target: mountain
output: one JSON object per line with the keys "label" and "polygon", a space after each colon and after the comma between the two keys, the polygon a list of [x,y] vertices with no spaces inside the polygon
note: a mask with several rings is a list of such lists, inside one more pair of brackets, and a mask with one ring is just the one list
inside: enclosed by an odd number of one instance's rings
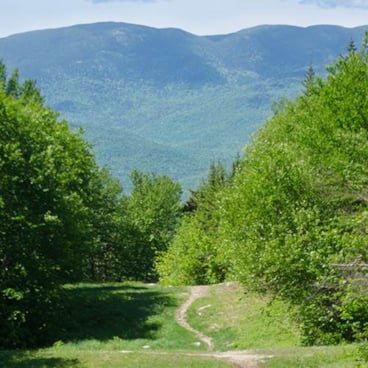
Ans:
{"label": "mountain", "polygon": [[292,98],[301,89],[301,81],[311,64],[319,75],[340,54],[344,53],[350,39],[360,46],[366,27],[348,29],[335,26],[316,26],[304,28],[289,26],[260,26],[225,35],[211,36],[197,36],[178,29],[159,29],[123,23],[108,22],[23,33],[0,39],[0,55],[10,71],[17,66],[22,77],[35,79],[46,98],[46,102],[74,126],[84,126],[86,138],[93,144],[98,161],[112,170],[113,174],[121,179],[125,188],[129,188],[128,175],[133,168],[169,175],[181,181],[184,188],[195,187],[205,174],[211,161],[221,159],[228,164],[249,140],[250,135],[269,117],[271,104],[282,97]]}

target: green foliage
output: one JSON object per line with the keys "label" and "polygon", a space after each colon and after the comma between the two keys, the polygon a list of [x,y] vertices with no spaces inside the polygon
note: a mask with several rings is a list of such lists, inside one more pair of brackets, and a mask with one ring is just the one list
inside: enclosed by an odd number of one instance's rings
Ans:
{"label": "green foliage", "polygon": [[121,264],[119,260],[119,256],[125,243],[123,237],[125,230],[123,222],[120,213],[120,207],[119,202],[122,196],[122,189],[118,180],[114,179],[106,169],[99,169],[91,180],[89,189],[91,193],[88,206],[90,222],[89,239],[89,248],[90,252],[87,258],[87,266],[86,275],[88,279],[104,281],[112,281],[121,279]]}
{"label": "green foliage", "polygon": [[7,81],[6,68],[6,67],[3,61],[0,58],[0,88],[1,90],[5,90]]}
{"label": "green foliage", "polygon": [[[200,284],[210,284],[220,282],[224,280],[227,269],[227,262],[221,250],[221,244],[217,238],[220,219],[217,212],[223,191],[231,181],[232,175],[228,175],[223,164],[219,162],[211,164],[209,171],[207,180],[199,187],[197,191],[193,191],[184,208],[187,213],[180,224],[176,232],[172,243],[167,251],[161,254],[157,262],[156,266],[162,282],[166,284],[177,284],[181,285]],[[234,164],[234,173],[236,169]]]}
{"label": "green foliage", "polygon": [[124,226],[126,230],[124,234],[124,247],[120,252],[119,257],[121,264],[121,275],[126,278],[144,281],[153,281],[157,279],[157,275],[154,266],[157,254],[166,250],[173,236],[177,222],[180,216],[182,207],[180,199],[181,193],[181,186],[166,176],[156,176],[152,174],[143,173],[136,170],[131,175],[133,186],[131,196],[122,198],[121,207],[121,215]]}
{"label": "green foliage", "polygon": [[368,319],[363,307],[366,296],[349,295],[344,279],[335,265],[339,263],[347,263],[358,257],[364,262],[367,258],[367,251],[363,245],[366,241],[366,232],[361,224],[366,224],[366,214],[368,180],[367,161],[367,133],[368,107],[365,96],[368,76],[367,49],[359,52],[350,51],[348,56],[339,58],[329,69],[329,76],[323,81],[310,73],[305,84],[306,92],[293,103],[279,111],[258,134],[252,146],[248,147],[242,169],[235,179],[232,191],[225,202],[224,222],[225,236],[233,245],[234,273],[250,287],[260,290],[268,289],[301,306],[301,313],[307,343],[328,343],[355,339],[365,328]]}
{"label": "green foliage", "polygon": [[6,89],[5,91],[7,95],[12,96],[16,98],[18,98],[21,92],[21,87],[19,81],[19,70],[15,68],[12,74],[8,80],[6,85]]}
{"label": "green foliage", "polygon": [[58,120],[58,114],[43,105],[43,99],[33,80],[25,80],[21,85],[17,68],[7,80],[5,65],[0,63],[1,88],[0,93],[0,300],[0,346],[14,347],[38,345],[49,342],[52,328],[65,307],[60,289],[62,283],[85,279],[100,280],[120,280],[124,278],[148,280],[153,280],[156,276],[153,265],[157,253],[166,249],[171,239],[181,210],[181,186],[167,177],[157,177],[136,171],[132,172],[133,190],[130,196],[123,195],[121,185],[107,170],[98,168],[89,146],[79,133],[71,132],[67,122]]}
{"label": "green foliage", "polygon": [[361,360],[367,364],[368,364],[368,344],[367,340],[359,347],[358,354],[357,354]]}
{"label": "green foliage", "polygon": [[96,171],[96,165],[88,145],[79,134],[71,133],[66,122],[59,122],[57,114],[43,106],[41,97],[33,82],[19,83],[17,70],[15,71],[0,92],[0,270],[0,346],[12,346],[33,345],[44,342],[47,338],[48,324],[52,322],[60,301],[57,293],[60,283],[82,278],[86,258],[89,252],[88,241],[90,234],[89,202],[91,194],[90,185]]}
{"label": "green foliage", "polygon": [[[316,75],[311,67],[307,73],[302,94],[293,102],[282,101],[275,108],[275,114],[257,134],[252,144],[247,147],[245,156],[238,165],[232,180],[213,196],[208,186],[197,201],[191,200],[190,204],[195,210],[180,228],[168,253],[162,257],[159,269],[164,282],[211,282],[209,277],[193,277],[199,273],[206,276],[206,257],[200,258],[211,248],[218,264],[224,265],[222,278],[234,278],[241,281],[251,290],[271,292],[299,307],[299,319],[304,332],[304,342],[322,344],[365,339],[368,322],[366,307],[368,286],[358,288],[360,276],[357,265],[368,262],[367,243],[368,159],[368,105],[367,101],[368,69],[368,48],[356,51],[350,46],[348,56],[342,56],[328,68],[328,75],[324,80]],[[348,275],[344,267],[350,270]]]}
{"label": "green foliage", "polygon": [[161,254],[158,259],[156,266],[162,283],[172,285],[186,285],[216,283],[222,276],[221,263],[217,256],[217,251],[212,238],[203,232],[200,224],[195,217],[189,216],[184,217],[167,252]]}
{"label": "green foliage", "polygon": [[358,52],[350,51],[349,56],[339,58],[330,68],[326,81],[310,76],[305,85],[307,91],[293,103],[276,114],[259,133],[253,145],[248,148],[242,171],[236,177],[233,190],[226,202],[223,226],[234,247],[234,257],[238,255],[234,265],[235,274],[249,286],[260,290],[269,289],[295,303],[301,304],[301,314],[307,343],[328,343],[358,338],[357,331],[363,331],[367,322],[366,312],[359,307],[355,314],[348,311],[360,300],[356,296],[348,303],[346,299],[346,288],[338,281],[342,278],[334,264],[346,263],[359,256],[361,260],[367,261],[367,250],[362,246],[366,241],[366,233],[360,222],[366,223],[366,193],[368,185],[367,158],[367,127],[366,80],[368,76],[367,51]]}

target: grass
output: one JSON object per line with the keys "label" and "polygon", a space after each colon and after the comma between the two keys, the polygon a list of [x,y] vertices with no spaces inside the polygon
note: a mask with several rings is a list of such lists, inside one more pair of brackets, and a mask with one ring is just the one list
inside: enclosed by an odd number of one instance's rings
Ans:
{"label": "grass", "polygon": [[[175,323],[174,314],[180,304],[188,295],[188,290],[183,287],[167,287],[134,283],[110,283],[108,284],[87,284],[69,285],[65,287],[67,301],[62,318],[58,321],[60,327],[54,331],[53,346],[35,350],[0,351],[0,367],[13,368],[140,368],[189,368],[224,368],[234,367],[229,363],[202,355],[205,351],[203,344],[198,346],[196,337]],[[298,330],[290,316],[290,310],[279,301],[271,303],[269,299],[251,294],[245,294],[237,284],[210,286],[210,295],[196,301],[189,310],[188,318],[193,327],[212,337],[215,343],[215,349],[219,351],[242,349],[251,349],[256,353],[273,357],[260,364],[260,368],[318,368],[366,368],[368,365],[358,359],[361,348],[357,345],[350,345],[334,347],[301,347]]]}
{"label": "grass", "polygon": [[368,364],[362,361],[359,357],[359,345],[350,344],[352,345],[341,346],[297,348],[281,350],[277,351],[277,356],[267,361],[266,368],[364,368],[368,367]]}
{"label": "grass", "polygon": [[210,293],[207,297],[197,300],[192,306],[188,314],[189,321],[196,329],[202,331],[209,336],[213,338],[216,348],[221,351],[233,349],[274,348],[296,346],[300,346],[300,335],[296,324],[290,316],[291,312],[285,304],[279,301],[272,301],[268,298],[253,294],[245,294],[241,287],[236,284],[227,284],[219,285],[210,288]]}
{"label": "grass", "polygon": [[83,350],[61,347],[31,352],[2,352],[0,355],[0,366],[6,368],[110,368],[148,368],[186,368],[190,367],[195,368],[228,368],[232,365],[208,357],[194,356],[176,353],[131,352],[127,353],[119,351],[91,350],[93,349]]}
{"label": "grass", "polygon": [[300,333],[295,322],[292,318],[293,312],[283,303],[277,300],[272,301],[267,297],[249,293],[245,293],[239,285],[230,283],[210,287],[210,292],[207,297],[197,300],[191,307],[188,313],[188,320],[194,328],[203,332],[208,336],[212,337],[216,350],[224,351],[231,350],[251,349],[258,354],[273,357],[262,363],[261,368],[367,368],[368,364],[359,359],[361,349],[358,344],[324,347],[302,347]]}
{"label": "grass", "polygon": [[[79,349],[104,349],[115,350],[119,349],[132,350],[141,349],[144,345],[156,349],[188,349],[196,341],[191,334],[176,324],[173,318],[174,313],[184,296],[185,288],[166,288],[158,286],[149,286],[137,283],[111,284],[83,284],[66,286],[73,303],[69,309],[61,337],[57,340],[59,344],[65,344],[77,345]],[[171,335],[171,339],[166,338]]]}
{"label": "grass", "polygon": [[0,367],[13,368],[46,368],[113,367],[135,368],[140,367],[207,367],[226,368],[228,364],[207,357],[191,356],[186,354],[204,352],[204,345],[197,346],[198,339],[175,322],[174,314],[180,303],[189,295],[185,287],[166,287],[136,283],[107,283],[105,284],[81,284],[65,286],[66,298],[63,315],[55,325],[60,327],[53,331],[53,346],[31,351],[0,351]]}

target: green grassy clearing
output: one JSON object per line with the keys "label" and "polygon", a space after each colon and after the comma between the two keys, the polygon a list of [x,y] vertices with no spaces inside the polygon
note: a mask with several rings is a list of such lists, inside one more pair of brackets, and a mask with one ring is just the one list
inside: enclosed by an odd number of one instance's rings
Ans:
{"label": "green grassy clearing", "polygon": [[190,367],[195,368],[228,368],[232,365],[207,357],[189,356],[175,352],[162,354],[151,352],[140,352],[126,353],[117,351],[75,349],[67,347],[65,348],[53,348],[31,352],[2,352],[0,355],[0,366],[5,368],[111,368],[149,368],[186,368]]}
{"label": "green grassy clearing", "polygon": [[361,359],[360,360],[359,345],[353,345],[340,346],[318,347],[292,348],[270,352],[271,355],[276,354],[273,358],[267,361],[266,367],[269,368],[364,368],[368,367],[368,364]]}
{"label": "green grassy clearing", "polygon": [[87,284],[71,285],[66,287],[71,296],[72,303],[69,308],[62,332],[56,341],[57,345],[75,346],[79,349],[138,350],[148,346],[152,349],[189,350],[197,340],[191,334],[176,324],[173,318],[174,312],[178,307],[187,294],[185,288],[166,288],[159,286],[152,286],[136,283],[112,284]]}
{"label": "green grassy clearing", "polygon": [[[196,345],[197,339],[175,322],[174,315],[181,302],[189,295],[185,287],[164,287],[157,285],[152,286],[136,283],[110,283],[108,284],[82,284],[66,286],[66,302],[63,316],[58,323],[60,327],[55,333],[54,346],[30,351],[0,351],[0,367],[13,368],[78,368],[86,367],[163,368],[211,367],[216,368],[233,367],[230,363],[203,356],[191,356],[190,353],[205,353],[205,347]],[[368,367],[358,360],[359,348],[356,344],[336,347],[310,348],[300,347],[298,330],[290,317],[290,311],[280,302],[269,303],[269,299],[250,294],[244,294],[241,287],[233,284],[212,286],[208,297],[197,300],[189,310],[188,319],[191,324],[213,338],[218,351],[248,349],[252,349],[255,353],[274,356],[259,367],[276,368],[298,367],[315,368],[349,367],[359,368]]]}
{"label": "green grassy clearing", "polygon": [[351,345],[324,347],[302,347],[300,336],[296,323],[292,318],[293,311],[280,301],[272,301],[268,298],[245,292],[238,284],[227,284],[211,286],[209,296],[197,300],[191,307],[188,314],[188,319],[191,325],[198,330],[213,338],[216,349],[220,351],[250,349],[259,354],[273,357],[259,366],[266,368],[344,368],[366,368],[368,364],[362,361],[358,345]]}
{"label": "green grassy clearing", "polygon": [[197,300],[192,306],[188,314],[189,321],[196,329],[202,331],[207,335],[213,338],[217,350],[223,351],[235,349],[274,348],[296,346],[300,346],[300,335],[296,325],[290,316],[291,312],[281,301],[272,301],[268,298],[253,294],[245,294],[241,287],[236,284],[228,284],[218,285],[210,288],[210,293],[207,297]]}
{"label": "green grassy clearing", "polygon": [[138,283],[108,283],[104,284],[88,284],[66,285],[65,304],[62,318],[54,324],[59,327],[54,332],[54,346],[42,349],[29,351],[0,351],[0,367],[15,368],[41,368],[117,367],[131,368],[142,367],[207,367],[226,368],[228,364],[209,358],[184,355],[190,352],[204,352],[204,346],[197,346],[195,336],[178,325],[174,319],[175,310],[188,295],[186,288],[182,287],[171,288],[154,285],[150,286]]}

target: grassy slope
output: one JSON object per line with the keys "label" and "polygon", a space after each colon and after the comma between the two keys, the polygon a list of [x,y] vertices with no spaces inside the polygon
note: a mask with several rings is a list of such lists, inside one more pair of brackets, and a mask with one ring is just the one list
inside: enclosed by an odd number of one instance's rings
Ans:
{"label": "grassy slope", "polygon": [[23,352],[1,353],[0,363],[2,367],[11,368],[78,368],[86,367],[93,368],[115,368],[119,367],[130,368],[186,368],[190,367],[195,368],[222,368],[231,367],[231,365],[210,358],[202,357],[195,357],[176,354],[175,353],[164,355],[145,353],[140,352],[128,353],[117,351],[109,351],[89,349],[90,350],[70,349],[57,349],[53,348],[46,351],[30,352]]}
{"label": "grassy slope", "polygon": [[361,348],[357,345],[351,345],[332,347],[301,347],[299,330],[291,317],[292,311],[280,301],[272,301],[268,298],[252,294],[245,294],[241,287],[233,284],[212,286],[208,297],[197,300],[189,311],[188,317],[191,324],[197,329],[205,332],[205,334],[213,338],[217,350],[244,349],[250,349],[262,355],[273,356],[267,360],[262,367],[271,368],[359,368],[368,367],[359,357]]}
{"label": "grassy slope", "polygon": [[346,345],[348,346],[330,347],[300,348],[286,349],[282,351],[277,351],[277,356],[276,356],[268,361],[266,367],[269,368],[364,368],[368,367],[368,364],[363,362],[359,357],[359,347],[352,345]]}
{"label": "grassy slope", "polygon": [[[174,314],[179,305],[188,295],[187,289],[180,287],[173,288],[129,283],[123,284],[82,284],[67,286],[67,298],[71,301],[65,310],[64,317],[60,322],[60,329],[55,332],[54,346],[38,350],[26,351],[0,351],[0,366],[10,368],[32,367],[37,368],[122,367],[126,368],[147,367],[159,368],[166,367],[210,367],[219,368],[232,367],[229,363],[202,356],[190,356],[189,353],[204,353],[206,348],[202,345],[197,346],[195,337],[174,322]],[[300,348],[298,331],[289,316],[289,311],[280,302],[269,304],[268,299],[244,294],[238,286],[219,285],[211,287],[211,294],[207,297],[196,301],[190,310],[188,318],[193,326],[204,331],[214,339],[218,351],[251,348],[262,354],[275,356],[266,362],[266,367],[368,367],[359,363],[356,358],[358,347],[353,345],[342,347],[320,348]]]}
{"label": "grassy slope", "polygon": [[213,338],[217,350],[224,351],[234,349],[275,348],[295,346],[300,346],[299,336],[300,336],[296,325],[290,316],[290,312],[286,306],[280,301],[272,301],[268,298],[252,294],[245,294],[241,288],[234,283],[229,285],[225,284],[211,287],[211,292],[208,297],[197,300],[193,305],[189,313],[190,322],[197,328]]}

